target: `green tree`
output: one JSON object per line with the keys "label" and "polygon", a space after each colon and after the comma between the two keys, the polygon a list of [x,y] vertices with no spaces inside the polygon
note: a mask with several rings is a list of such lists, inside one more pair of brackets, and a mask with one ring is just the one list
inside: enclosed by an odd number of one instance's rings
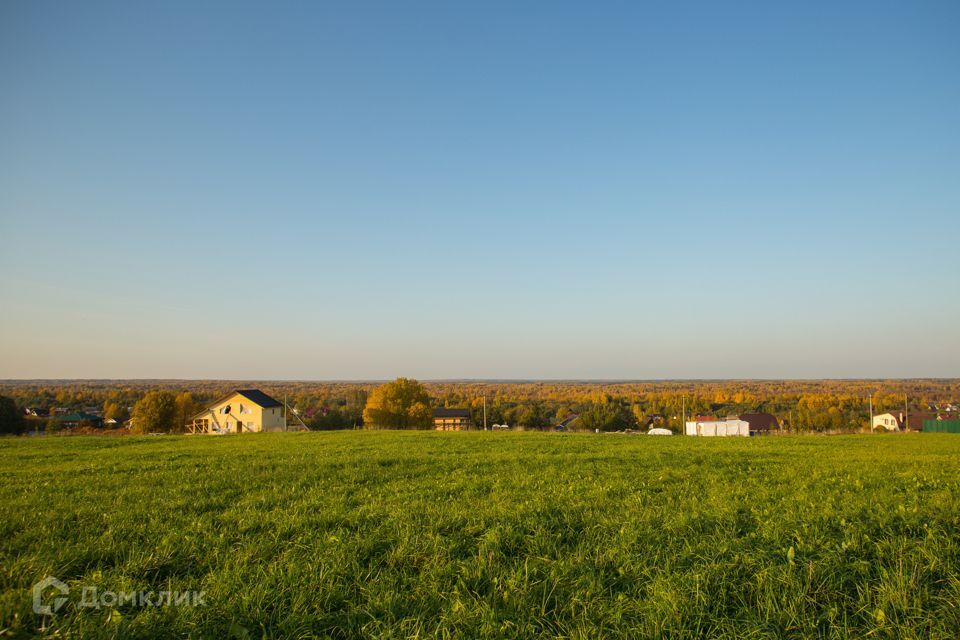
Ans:
{"label": "green tree", "polygon": [[525,407],[518,417],[518,424],[525,427],[538,428],[549,426],[551,423],[550,418],[540,403],[531,403]]}
{"label": "green tree", "polygon": [[177,404],[176,397],[169,391],[154,391],[147,392],[134,406],[132,413],[132,432],[141,434],[161,432],[171,432],[174,428],[177,418]]}
{"label": "green tree", "polygon": [[11,398],[4,396],[0,396],[0,434],[22,434],[26,429],[26,423],[23,412],[19,409],[15,401]]}
{"label": "green tree", "polygon": [[601,403],[594,403],[580,414],[580,426],[589,430],[614,431],[630,428],[635,425],[635,420],[631,412],[619,403],[609,401]]}
{"label": "green tree", "polygon": [[379,386],[370,393],[363,412],[363,420],[365,425],[373,427],[406,429],[429,428],[432,422],[432,413],[429,396],[424,386],[416,380],[401,377],[392,382]]}

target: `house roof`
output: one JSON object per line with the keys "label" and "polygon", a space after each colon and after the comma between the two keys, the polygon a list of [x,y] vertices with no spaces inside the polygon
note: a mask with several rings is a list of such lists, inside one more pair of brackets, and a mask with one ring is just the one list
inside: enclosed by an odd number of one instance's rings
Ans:
{"label": "house roof", "polygon": [[559,426],[568,427],[574,422],[580,418],[579,414],[570,413],[561,421]]}
{"label": "house roof", "polygon": [[58,417],[58,421],[65,422],[96,422],[101,421],[101,417],[80,411]]}
{"label": "house roof", "polygon": [[277,407],[282,406],[282,403],[271,397],[258,389],[248,389],[246,390],[237,390],[234,392],[242,395],[249,400],[264,408]]}
{"label": "house roof", "polygon": [[438,408],[433,410],[433,418],[452,418],[456,417],[469,418],[470,414],[468,409],[458,408]]}

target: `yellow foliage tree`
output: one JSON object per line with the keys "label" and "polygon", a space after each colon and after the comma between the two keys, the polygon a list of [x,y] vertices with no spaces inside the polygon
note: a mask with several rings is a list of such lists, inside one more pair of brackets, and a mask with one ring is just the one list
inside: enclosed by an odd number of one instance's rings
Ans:
{"label": "yellow foliage tree", "polygon": [[429,395],[424,386],[416,380],[401,377],[392,382],[377,387],[369,395],[363,414],[365,426],[371,427],[409,429],[430,428],[432,420],[432,412]]}
{"label": "yellow foliage tree", "polygon": [[186,428],[187,421],[202,408],[194,399],[190,392],[184,391],[178,394],[175,399],[176,411],[176,421],[173,427],[173,431],[177,433],[184,432]]}
{"label": "yellow foliage tree", "polygon": [[168,433],[172,431],[176,422],[176,402],[174,394],[168,391],[158,390],[153,390],[146,393],[141,400],[137,402],[132,411],[132,423],[131,430],[135,433],[144,434],[162,432]]}

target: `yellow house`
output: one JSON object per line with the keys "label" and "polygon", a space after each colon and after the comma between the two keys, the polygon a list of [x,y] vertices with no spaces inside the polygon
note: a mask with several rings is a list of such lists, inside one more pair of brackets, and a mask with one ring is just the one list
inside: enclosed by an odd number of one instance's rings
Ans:
{"label": "yellow house", "polygon": [[286,420],[282,403],[255,388],[250,390],[237,390],[210,405],[202,411],[193,416],[188,428],[191,433],[205,433],[216,434],[271,431],[286,431]]}

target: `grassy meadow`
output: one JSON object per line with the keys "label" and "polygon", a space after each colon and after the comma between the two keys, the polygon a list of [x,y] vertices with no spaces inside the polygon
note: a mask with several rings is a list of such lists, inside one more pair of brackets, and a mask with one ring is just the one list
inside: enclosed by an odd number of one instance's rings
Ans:
{"label": "grassy meadow", "polygon": [[[11,438],[0,440],[0,634],[16,637],[306,637],[698,638],[703,637],[960,638],[960,437],[946,434],[730,439],[663,438],[584,434],[384,432],[332,432],[215,437]],[[203,591],[201,605],[83,607],[80,592],[91,585],[102,591]],[[69,602],[54,616],[37,615],[32,610],[31,585],[50,574],[70,585]]]}

